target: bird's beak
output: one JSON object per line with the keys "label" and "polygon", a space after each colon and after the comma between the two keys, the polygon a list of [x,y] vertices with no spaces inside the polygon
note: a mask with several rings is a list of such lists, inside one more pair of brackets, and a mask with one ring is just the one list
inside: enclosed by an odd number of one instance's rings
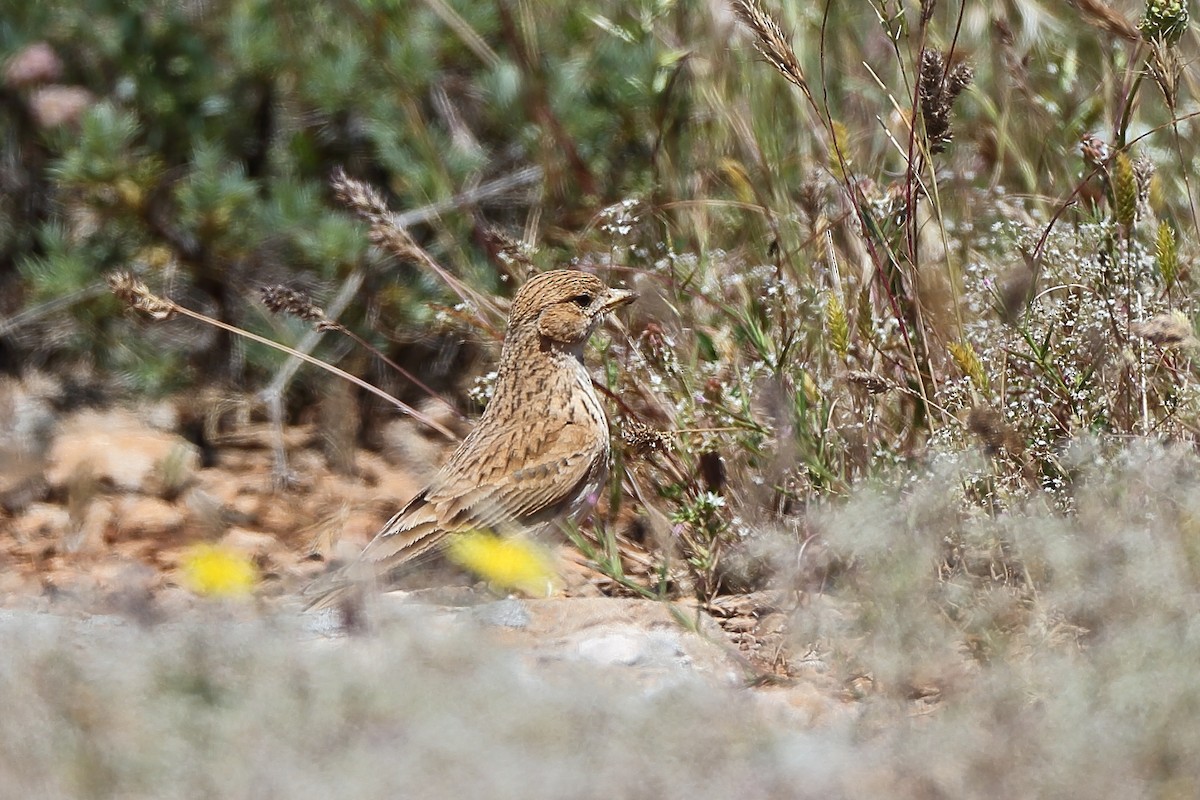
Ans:
{"label": "bird's beak", "polygon": [[603,306],[604,312],[610,312],[639,298],[639,293],[629,290],[613,289],[609,289]]}

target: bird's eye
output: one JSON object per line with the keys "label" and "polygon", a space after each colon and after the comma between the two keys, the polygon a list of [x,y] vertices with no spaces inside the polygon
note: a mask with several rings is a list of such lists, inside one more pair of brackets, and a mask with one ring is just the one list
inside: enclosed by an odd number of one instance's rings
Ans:
{"label": "bird's eye", "polygon": [[574,296],[569,300],[581,308],[590,306],[593,299],[591,295],[585,293]]}

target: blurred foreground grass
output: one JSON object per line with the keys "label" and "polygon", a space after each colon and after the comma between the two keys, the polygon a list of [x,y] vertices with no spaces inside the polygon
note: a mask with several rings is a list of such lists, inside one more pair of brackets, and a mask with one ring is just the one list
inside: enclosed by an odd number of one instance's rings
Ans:
{"label": "blurred foreground grass", "polygon": [[[145,628],[109,617],[81,619],[7,612],[0,619],[0,797],[410,797],[577,798],[600,797],[724,798],[747,793],[764,797],[1191,797],[1200,789],[1197,603],[1200,461],[1180,449],[1137,448],[1081,476],[1080,514],[1067,519],[1039,506],[984,519],[947,512],[962,464],[942,464],[901,498],[892,490],[860,491],[818,521],[828,544],[846,559],[836,590],[792,612],[793,646],[814,648],[829,672],[815,687],[838,712],[811,714],[817,704],[802,692],[794,716],[768,697],[782,688],[731,690],[685,668],[652,688],[631,678],[633,669],[525,656],[481,644],[481,634],[468,622],[448,625],[416,606],[367,637],[323,640],[291,614],[247,615],[212,606]],[[943,579],[930,567],[949,539],[988,541],[996,551],[1019,555],[1037,592],[1024,594],[1002,580]]]}

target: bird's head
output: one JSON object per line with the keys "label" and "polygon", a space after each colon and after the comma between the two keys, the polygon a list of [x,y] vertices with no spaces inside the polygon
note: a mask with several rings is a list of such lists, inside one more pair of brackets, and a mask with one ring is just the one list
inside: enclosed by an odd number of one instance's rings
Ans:
{"label": "bird's head", "polygon": [[577,350],[583,346],[606,313],[637,298],[636,292],[610,288],[594,275],[574,270],[556,270],[539,274],[528,281],[517,293],[512,303],[509,321],[510,336],[513,332],[535,329],[542,339],[568,349]]}

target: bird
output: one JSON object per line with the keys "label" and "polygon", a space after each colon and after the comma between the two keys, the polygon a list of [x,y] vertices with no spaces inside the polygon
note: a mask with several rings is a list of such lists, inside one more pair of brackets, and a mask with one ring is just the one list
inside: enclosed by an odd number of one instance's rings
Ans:
{"label": "bird", "polygon": [[578,518],[591,508],[607,476],[610,449],[608,420],[584,363],[584,346],[608,313],[638,298],[634,291],[609,287],[595,275],[576,270],[560,269],[540,273],[528,280],[513,298],[491,398],[478,422],[424,489],[419,492],[388,521],[354,561],[314,591],[308,609],[331,607],[362,581],[381,578],[414,559],[445,544],[446,537],[465,532],[492,531],[499,533],[535,532],[559,521]]}

